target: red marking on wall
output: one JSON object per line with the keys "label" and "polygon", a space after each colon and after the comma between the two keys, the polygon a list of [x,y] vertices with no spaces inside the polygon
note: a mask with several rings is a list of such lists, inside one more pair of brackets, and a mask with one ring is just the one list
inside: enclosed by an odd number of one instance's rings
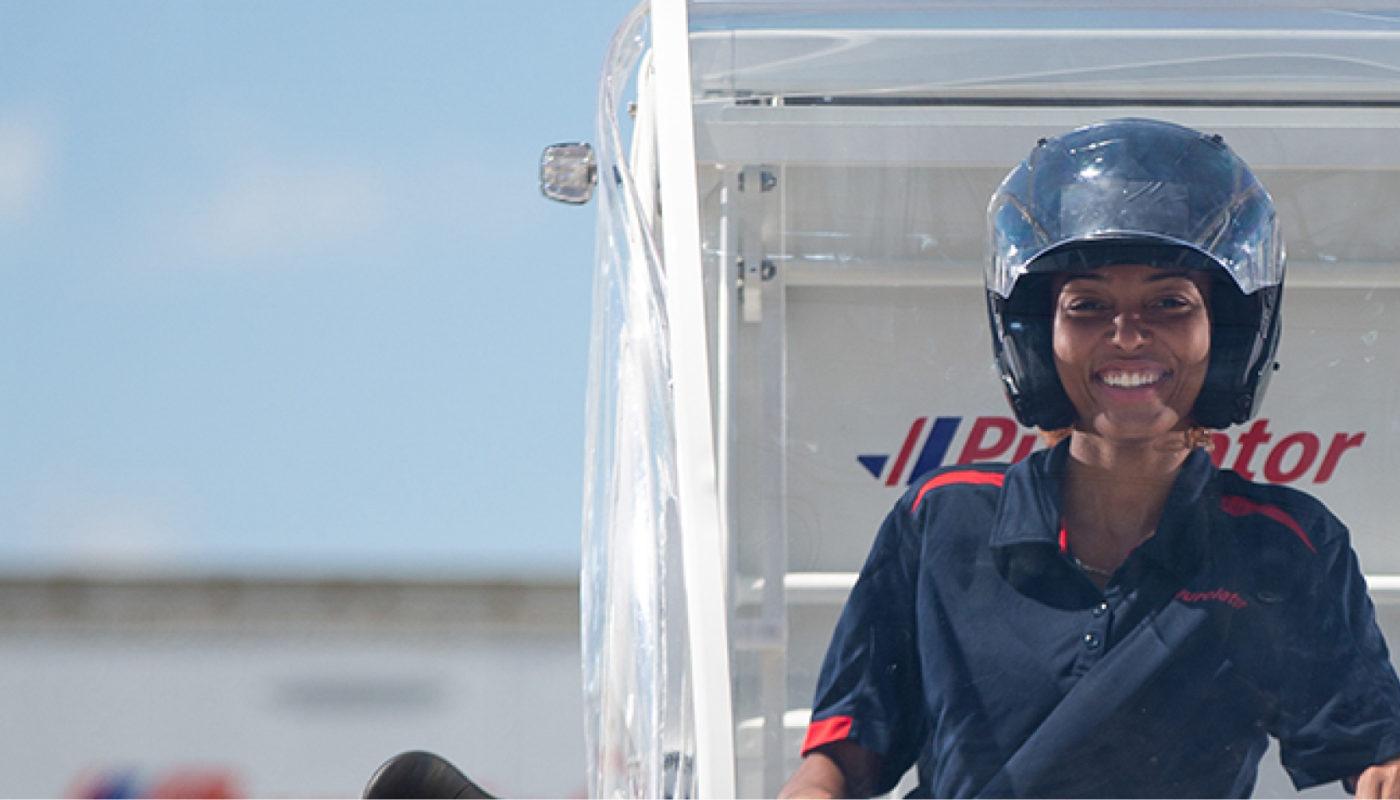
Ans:
{"label": "red marking on wall", "polygon": [[896,461],[889,474],[886,483],[887,487],[897,485],[915,445],[927,421],[928,417],[919,417],[911,426]]}

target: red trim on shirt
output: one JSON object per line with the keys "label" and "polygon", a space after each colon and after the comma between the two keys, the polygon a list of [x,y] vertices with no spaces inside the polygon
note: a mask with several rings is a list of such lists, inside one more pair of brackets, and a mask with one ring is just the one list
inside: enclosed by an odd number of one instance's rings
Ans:
{"label": "red trim on shirt", "polygon": [[815,720],[810,723],[800,754],[805,757],[809,752],[821,746],[834,742],[844,740],[849,737],[853,722],[852,718],[848,716],[836,716],[821,720]]}
{"label": "red trim on shirt", "polygon": [[1304,544],[1311,552],[1316,553],[1316,548],[1299,523],[1291,516],[1277,506],[1255,502],[1245,497],[1227,495],[1221,497],[1221,508],[1227,514],[1238,517],[1254,514],[1260,514],[1289,528]]}
{"label": "red trim on shirt", "polygon": [[912,505],[911,511],[916,511],[925,494],[934,489],[942,486],[960,484],[993,485],[999,487],[1003,485],[1004,475],[1000,473],[985,472],[968,470],[941,474],[934,477],[921,487]]}

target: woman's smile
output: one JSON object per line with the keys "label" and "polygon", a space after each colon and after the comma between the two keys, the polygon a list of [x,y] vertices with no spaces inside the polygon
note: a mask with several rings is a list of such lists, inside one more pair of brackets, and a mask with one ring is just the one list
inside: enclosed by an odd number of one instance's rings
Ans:
{"label": "woman's smile", "polygon": [[1170,371],[1160,365],[1148,363],[1126,365],[1116,364],[1100,369],[1094,376],[1097,381],[1113,389],[1124,390],[1137,390],[1155,386],[1171,375]]}

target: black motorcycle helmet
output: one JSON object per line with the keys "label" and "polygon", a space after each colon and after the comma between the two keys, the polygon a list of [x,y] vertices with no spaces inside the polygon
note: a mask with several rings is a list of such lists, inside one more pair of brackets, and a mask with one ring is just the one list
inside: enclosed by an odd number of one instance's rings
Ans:
{"label": "black motorcycle helmet", "polygon": [[1220,429],[1248,420],[1258,409],[1273,368],[1280,327],[1279,314],[1284,273],[1284,251],[1272,199],[1247,166],[1220,138],[1167,122],[1145,119],[1117,119],[1084,127],[1055,138],[1041,140],[1027,158],[1007,176],[993,196],[988,211],[990,242],[986,286],[995,357],[1009,402],[1021,424],[1052,430],[1070,426],[1076,413],[1060,383],[1052,353],[1053,274],[1127,263],[1204,270],[1210,274],[1211,355],[1204,386],[1191,412],[1194,423]]}

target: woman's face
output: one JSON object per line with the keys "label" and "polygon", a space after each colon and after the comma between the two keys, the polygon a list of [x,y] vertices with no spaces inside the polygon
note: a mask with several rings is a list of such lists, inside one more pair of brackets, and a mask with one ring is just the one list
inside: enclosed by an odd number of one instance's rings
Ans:
{"label": "woman's face", "polygon": [[1077,413],[1076,428],[1114,440],[1148,440],[1190,426],[1189,413],[1204,383],[1209,359],[1210,325],[1207,303],[1209,286],[1205,280],[1186,272],[1142,265],[1115,265],[1057,281],[1052,347],[1059,378]]}

